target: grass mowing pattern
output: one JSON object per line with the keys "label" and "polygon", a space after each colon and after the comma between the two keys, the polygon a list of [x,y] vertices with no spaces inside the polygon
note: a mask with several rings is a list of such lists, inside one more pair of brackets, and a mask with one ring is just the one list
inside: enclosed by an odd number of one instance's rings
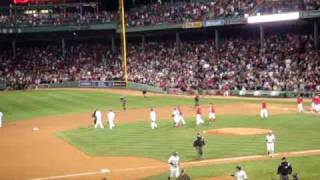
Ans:
{"label": "grass mowing pattern", "polygon": [[[280,178],[276,175],[276,171],[280,161],[279,159],[273,159],[271,160],[259,161],[245,162],[241,163],[241,166],[244,168],[248,175],[248,178],[254,180],[272,180],[272,179],[276,180]],[[289,163],[293,165],[293,173],[298,173],[299,179],[306,180],[315,180],[319,179],[320,175],[319,169],[320,167],[320,156],[311,156],[309,157],[296,157],[288,158]],[[217,165],[202,167],[198,167],[187,169],[187,173],[192,179],[201,178],[206,178],[220,176],[228,176],[235,172],[235,166],[240,165],[238,164],[233,163],[231,164]],[[165,173],[158,176],[155,176],[144,179],[145,180],[162,180],[167,178],[168,174],[169,173]]]}
{"label": "grass mowing pattern", "polygon": [[[96,108],[105,109],[111,108],[116,110],[122,108],[119,99],[121,95],[101,92],[89,92],[73,90],[54,90],[56,91],[48,90],[42,90],[40,91],[25,91],[3,92],[0,93],[0,109],[4,114],[5,121],[12,121],[52,115],[60,115],[75,112],[88,112],[92,111]],[[193,105],[193,99],[174,97],[162,98],[164,97],[150,97],[144,98],[141,96],[127,96],[128,108],[143,108],[152,106],[155,107],[181,105]],[[205,104],[213,101],[216,104],[225,104],[235,102],[233,101],[220,99],[218,100],[203,99],[201,102]]]}
{"label": "grass mowing pattern", "polygon": [[[196,157],[192,145],[196,132],[214,128],[231,127],[251,127],[271,129],[274,131],[277,139],[276,147],[276,152],[281,152],[316,149],[320,149],[320,139],[319,135],[320,129],[320,124],[319,117],[310,115],[295,114],[297,115],[284,115],[272,116],[267,120],[261,120],[257,117],[249,116],[225,116],[219,117],[219,121],[211,125],[206,125],[199,127],[195,127],[194,119],[187,119],[187,126],[185,127],[176,129],[172,127],[172,121],[162,121],[159,125],[159,129],[155,130],[151,130],[149,126],[149,122],[143,122],[128,124],[122,124],[113,130],[105,129],[83,128],[59,133],[58,136],[90,155],[95,156],[137,156],[154,158],[166,161],[170,154],[174,151],[179,151],[182,161],[194,160]],[[205,158],[212,158],[231,157],[247,155],[265,154],[265,135],[247,136],[232,136],[210,135],[206,137],[207,145],[205,148]]]}

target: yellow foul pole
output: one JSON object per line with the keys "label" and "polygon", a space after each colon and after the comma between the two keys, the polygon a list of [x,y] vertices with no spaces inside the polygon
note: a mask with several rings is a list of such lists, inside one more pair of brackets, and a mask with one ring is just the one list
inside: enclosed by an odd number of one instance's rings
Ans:
{"label": "yellow foul pole", "polygon": [[125,22],[124,5],[124,0],[119,0],[119,12],[121,20],[121,36],[122,54],[123,61],[124,75],[124,79],[127,87],[128,83],[127,60],[127,56],[126,39],[126,29]]}

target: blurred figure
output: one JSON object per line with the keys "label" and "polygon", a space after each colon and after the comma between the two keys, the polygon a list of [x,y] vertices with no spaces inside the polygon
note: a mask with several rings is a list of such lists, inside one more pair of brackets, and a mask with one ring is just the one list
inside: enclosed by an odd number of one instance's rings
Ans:
{"label": "blurred figure", "polygon": [[156,121],[156,113],[153,107],[152,109],[151,107],[150,111],[150,115],[151,125],[151,129],[157,129],[158,127]]}
{"label": "blurred figure", "polygon": [[181,172],[180,176],[176,179],[178,180],[191,180],[190,176],[186,173],[186,170],[182,169]]}
{"label": "blurred figure", "polygon": [[247,174],[246,173],[242,168],[241,166],[236,166],[236,172],[230,176],[236,177],[235,178],[235,180],[248,180]]}
{"label": "blurred figure", "polygon": [[198,157],[201,158],[202,158],[203,154],[203,148],[205,145],[205,141],[203,137],[202,137],[200,133],[197,133],[197,135],[195,141],[194,140],[193,145],[197,152]]}
{"label": "blurred figure", "polygon": [[292,167],[285,157],[283,157],[281,162],[279,166],[278,165],[277,174],[279,174],[280,180],[289,180],[289,176],[292,172]]}

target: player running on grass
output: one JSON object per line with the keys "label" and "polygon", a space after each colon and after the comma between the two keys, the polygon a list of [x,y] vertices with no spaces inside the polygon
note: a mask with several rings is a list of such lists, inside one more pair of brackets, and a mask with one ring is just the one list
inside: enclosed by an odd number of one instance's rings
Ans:
{"label": "player running on grass", "polygon": [[158,127],[156,121],[157,121],[156,117],[156,113],[153,107],[152,109],[151,107],[150,111],[150,115],[151,125],[151,129],[157,129]]}
{"label": "player running on grass", "polygon": [[199,125],[204,123],[204,120],[202,118],[202,114],[200,106],[197,106],[196,109],[196,125],[199,126]]}
{"label": "player running on grass", "polygon": [[209,112],[209,122],[214,122],[216,119],[216,115],[214,114],[216,114],[214,106],[211,104],[210,103]]}

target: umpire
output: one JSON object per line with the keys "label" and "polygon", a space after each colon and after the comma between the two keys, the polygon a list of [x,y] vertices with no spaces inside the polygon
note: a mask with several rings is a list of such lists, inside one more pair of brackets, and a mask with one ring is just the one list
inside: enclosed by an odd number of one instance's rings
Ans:
{"label": "umpire", "polygon": [[292,172],[292,167],[285,157],[283,157],[281,163],[278,167],[277,174],[279,174],[280,178],[280,180],[289,180],[289,176]]}
{"label": "umpire", "polygon": [[203,153],[203,147],[205,146],[205,142],[204,138],[199,134],[201,133],[197,133],[196,139],[193,143],[194,148],[197,150],[198,156],[200,158],[202,157]]}

